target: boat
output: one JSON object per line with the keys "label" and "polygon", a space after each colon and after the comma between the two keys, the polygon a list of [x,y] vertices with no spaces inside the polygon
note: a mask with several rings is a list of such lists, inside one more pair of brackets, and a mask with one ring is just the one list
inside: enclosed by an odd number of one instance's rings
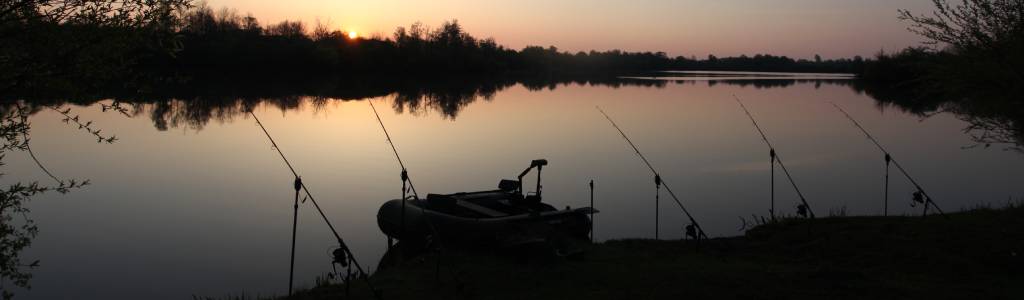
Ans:
{"label": "boat", "polygon": [[[516,180],[504,179],[499,182],[498,189],[472,192],[463,192],[451,194],[428,194],[425,199],[396,199],[385,202],[379,210],[377,217],[379,227],[387,236],[400,242],[421,244],[433,239],[456,242],[464,244],[509,246],[568,239],[586,240],[591,229],[590,214],[598,212],[590,207],[558,209],[542,201],[541,169],[548,164],[546,159],[532,160],[529,167],[520,174]],[[534,193],[524,193],[521,180],[533,169],[537,169],[537,184]]]}

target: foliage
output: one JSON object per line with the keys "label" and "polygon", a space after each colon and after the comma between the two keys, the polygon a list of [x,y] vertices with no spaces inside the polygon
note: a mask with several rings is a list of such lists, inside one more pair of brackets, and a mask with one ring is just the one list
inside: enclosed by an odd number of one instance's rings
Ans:
{"label": "foliage", "polygon": [[0,2],[0,67],[5,71],[0,74],[0,93],[9,93],[13,91],[60,91],[72,93],[93,87],[106,86],[117,86],[126,82],[129,68],[146,55],[164,54],[176,48],[177,38],[173,30],[178,26],[180,13],[189,7],[191,0],[123,0],[83,1],[35,0],[12,0]]}
{"label": "foliage", "polygon": [[910,30],[928,39],[927,43],[934,45],[945,44],[953,47],[956,52],[972,52],[976,51],[991,52],[1000,59],[1007,59],[1012,53],[1005,52],[1007,47],[1019,47],[1024,29],[1021,24],[1024,19],[1024,1],[1018,0],[962,0],[961,5],[951,6],[947,0],[933,0],[936,11],[931,16],[921,15],[915,15],[907,10],[900,10],[900,19],[911,22]]}
{"label": "foliage", "polygon": [[1007,93],[1021,95],[1024,84],[1024,24],[1024,0],[963,0],[957,5],[952,5],[946,0],[933,0],[935,11],[932,15],[916,15],[906,10],[899,10],[900,19],[910,23],[909,30],[918,34],[927,39],[926,44],[932,46],[935,58],[941,59],[941,63],[935,65],[928,70],[930,78],[939,80],[942,85],[947,85],[946,89],[994,89],[1003,90]]}
{"label": "foliage", "polygon": [[[32,244],[32,240],[38,232],[38,228],[28,214],[29,210],[25,205],[34,196],[53,191],[60,193],[65,193],[88,185],[89,181],[63,180],[55,179],[58,185],[52,186],[42,185],[37,182],[26,183],[18,182],[9,185],[4,189],[0,189],[0,281],[9,280],[17,287],[28,288],[32,275],[25,270],[39,266],[39,261],[34,261],[29,264],[23,264],[19,253]],[[0,167],[5,164],[1,161],[9,151],[30,151],[28,135],[31,127],[28,121],[30,110],[23,106],[18,106],[11,110],[5,111],[0,114],[0,157]],[[14,294],[6,289],[0,295],[5,299],[13,298]],[[0,173],[0,178],[5,174]]]}
{"label": "foliage", "polygon": [[888,84],[894,87],[905,87],[910,88],[935,79],[933,71],[940,66],[939,55],[936,51],[921,47],[909,47],[894,53],[888,53],[881,51],[871,60],[866,63],[861,72],[861,78],[876,83]]}

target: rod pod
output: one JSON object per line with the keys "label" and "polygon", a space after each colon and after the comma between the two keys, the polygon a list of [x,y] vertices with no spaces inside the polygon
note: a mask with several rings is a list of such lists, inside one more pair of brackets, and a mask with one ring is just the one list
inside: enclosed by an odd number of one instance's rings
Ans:
{"label": "rod pod", "polygon": [[775,174],[774,170],[776,159],[776,154],[774,149],[770,149],[770,215],[773,222],[775,221],[775,195],[774,174]]}
{"label": "rod pod", "polygon": [[655,210],[655,240],[660,240],[659,235],[660,223],[659,219],[660,213],[659,205],[660,201],[660,190],[662,182],[660,175],[655,175],[654,181],[656,185]]}
{"label": "rod pod", "polygon": [[590,228],[591,226],[590,234],[590,239],[592,244],[595,240],[595,235],[594,230],[595,226],[594,215],[594,181],[592,178],[589,183],[590,193],[590,207],[592,208],[590,212]]}
{"label": "rod pod", "polygon": [[[638,156],[655,176],[660,177],[658,172],[654,169],[652,165],[638,149],[636,145],[632,142],[624,132],[611,118],[611,117],[598,106],[594,106],[611,124],[620,134],[623,138],[632,148]],[[690,212],[685,207],[666,182],[662,181],[667,191],[674,201],[690,221],[691,222],[690,226],[694,226],[695,235],[699,237],[707,237],[703,229],[702,228]]]}
{"label": "rod pod", "polygon": [[[347,256],[351,258],[352,265],[355,266],[358,272],[373,294],[375,299],[382,299],[381,291],[375,288],[362,267],[355,258],[353,254],[326,215],[320,207],[314,197],[305,184],[300,181],[299,185],[313,205],[336,239],[339,245],[339,249],[342,249]],[[295,178],[300,178],[297,172],[287,159],[283,152],[269,133],[266,128],[252,110],[249,110],[250,115],[252,116],[264,133],[268,140],[292,173]]]}
{"label": "rod pod", "polygon": [[776,154],[773,157],[775,162],[776,160],[799,197],[801,202],[797,207],[797,214],[814,219],[815,215],[809,204],[786,167],[781,158],[774,150],[774,146],[769,141],[766,135],[754,118],[750,112],[739,98],[735,95],[732,96],[748,117],[761,136],[766,145],[770,148],[772,154]]}
{"label": "rod pod", "polygon": [[[931,198],[919,184],[909,174],[896,159],[891,156],[889,151],[888,151],[855,119],[846,111],[844,109],[834,102],[830,102],[833,106],[843,114],[846,118],[852,122],[854,126],[860,130],[878,149],[886,155],[887,166],[890,161],[903,174],[906,179],[912,183],[916,190],[913,194],[913,200],[916,202],[919,197],[925,206],[923,216],[926,216],[929,205],[935,208],[943,217],[948,218],[943,211]],[[887,205],[887,191],[886,193],[886,207]]]}
{"label": "rod pod", "polygon": [[295,197],[294,201],[293,214],[293,226],[291,246],[290,271],[289,274],[288,295],[291,296],[293,289],[294,270],[295,258],[296,239],[297,229],[297,224],[298,208],[300,192],[302,185],[301,177],[296,177],[294,181]]}

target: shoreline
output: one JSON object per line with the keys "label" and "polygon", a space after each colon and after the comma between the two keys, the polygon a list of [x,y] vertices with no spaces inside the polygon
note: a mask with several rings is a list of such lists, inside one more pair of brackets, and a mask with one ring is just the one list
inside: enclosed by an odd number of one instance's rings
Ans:
{"label": "shoreline", "polygon": [[[742,236],[704,240],[698,249],[693,241],[635,239],[615,240],[585,245],[586,253],[577,258],[541,257],[482,251],[451,250],[441,257],[444,263],[438,273],[435,254],[429,253],[406,260],[402,265],[378,271],[370,278],[386,299],[658,299],[690,297],[703,298],[779,298],[787,299],[854,298],[951,298],[984,297],[988,299],[1016,298],[1024,295],[1024,286],[1018,283],[1024,275],[1024,208],[1011,206],[1003,209],[978,209],[941,216],[917,217],[832,217],[809,220],[785,220],[752,228]],[[345,297],[344,285],[325,285],[298,293],[290,299],[324,299]],[[362,281],[355,281],[350,291],[352,299],[372,299]]]}

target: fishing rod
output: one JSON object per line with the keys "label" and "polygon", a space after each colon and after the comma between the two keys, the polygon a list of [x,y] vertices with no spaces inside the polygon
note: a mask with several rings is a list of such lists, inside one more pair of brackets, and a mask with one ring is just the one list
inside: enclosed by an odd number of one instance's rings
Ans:
{"label": "fishing rod", "polygon": [[[412,191],[414,199],[419,200],[418,195],[401,158],[394,143],[390,137],[389,133],[386,128],[372,102],[373,101],[367,101],[371,107],[385,135],[388,142],[392,149],[395,156],[401,167],[402,193],[400,216],[400,236],[404,237],[406,226],[406,213],[407,199],[406,194],[408,190]],[[389,235],[389,246],[391,246],[391,238]],[[407,190],[406,185],[408,182],[409,189]],[[432,224],[428,224],[432,229]]]}
{"label": "fishing rod", "polygon": [[[386,128],[381,119],[378,112],[372,102],[373,101],[367,101],[371,107],[386,137],[387,141],[390,145],[396,158],[399,163],[402,170],[402,178],[404,182],[408,182],[410,188],[413,194],[414,198],[418,200],[418,194],[411,180],[408,176],[407,170],[397,150],[395,145],[390,137],[389,133]],[[403,199],[403,212],[404,210],[404,203],[405,199]]]}
{"label": "fishing rod", "polygon": [[937,205],[918,183],[908,173],[875,138],[857,121],[846,111],[836,103],[829,102],[842,113],[875,145],[878,149],[884,153],[887,163],[891,161],[904,176],[914,185],[917,190],[914,194],[914,201],[923,202],[925,206],[924,214],[927,214],[928,205],[934,206],[939,211],[940,215],[946,216],[945,215],[941,208]]}
{"label": "fishing rod", "polygon": [[595,228],[594,219],[594,181],[592,178],[589,183],[590,193],[590,207],[592,208],[590,212],[590,220],[591,218],[590,227],[590,237],[591,243],[593,243],[595,239],[594,226]]}
{"label": "fishing rod", "polygon": [[[693,233],[693,237],[698,240],[702,237],[706,239],[707,237],[703,229],[674,193],[666,182],[662,179],[660,175],[646,158],[639,150],[637,146],[632,142],[624,132],[605,111],[598,106],[596,106],[597,110],[603,114],[604,116],[621,135],[627,142],[655,176],[661,184],[665,186],[665,188],[690,221],[692,226],[696,228],[697,232]],[[691,230],[688,229],[688,235]]]}
{"label": "fishing rod", "polygon": [[340,249],[343,249],[345,253],[361,275],[367,285],[373,293],[376,299],[381,299],[380,295],[366,275],[366,273],[342,238],[325,214],[316,201],[315,198],[306,185],[301,181],[300,177],[290,162],[283,153],[283,152],[269,133],[266,128],[252,110],[248,111],[256,121],[259,126],[265,134],[272,146],[277,152],[293,174],[296,179],[295,183],[297,194],[300,187],[303,190],[308,198],[313,204],[337,240],[339,244]]}
{"label": "fishing rod", "polygon": [[[403,182],[403,196],[401,200],[401,227],[402,233],[404,236],[405,225],[406,203],[408,199],[405,195],[406,191],[405,183],[408,182],[409,188],[413,194],[413,199],[419,200],[418,195],[395,145],[390,136],[381,118],[372,101],[367,101],[374,113],[377,120],[385,135],[387,140],[390,145],[397,160],[402,168],[401,175]],[[439,278],[442,261],[441,258],[445,248],[439,233],[428,214],[424,214],[423,220],[427,227],[437,239],[437,246],[438,256],[435,268],[435,278]],[[451,262],[447,262],[452,278],[461,285],[461,281]]]}
{"label": "fishing rod", "polygon": [[743,103],[737,96],[733,95],[734,98],[746,114],[760,134],[763,140],[770,149],[773,159],[778,162],[792,186],[800,198],[802,206],[798,206],[798,214],[803,214],[804,209],[809,215],[811,219],[815,218],[815,216],[804,196],[800,190],[780,157],[775,150],[774,146],[771,144],[766,135],[754,118],[750,112]]}

